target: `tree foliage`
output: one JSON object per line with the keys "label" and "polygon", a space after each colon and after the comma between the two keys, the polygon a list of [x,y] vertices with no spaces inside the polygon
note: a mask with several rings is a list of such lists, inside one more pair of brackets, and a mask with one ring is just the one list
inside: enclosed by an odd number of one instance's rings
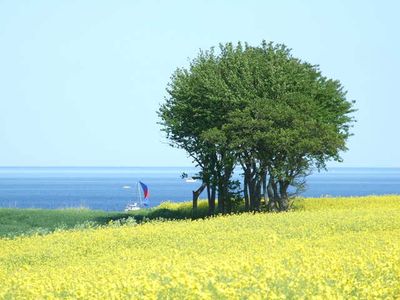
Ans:
{"label": "tree foliage", "polygon": [[341,161],[340,152],[346,150],[345,143],[349,136],[352,122],[353,102],[346,100],[346,93],[339,81],[325,78],[317,67],[292,56],[291,51],[284,45],[263,42],[257,47],[239,43],[235,46],[230,43],[220,45],[218,53],[213,48],[208,51],[201,51],[187,69],[178,69],[173,75],[167,90],[168,96],[159,111],[163,127],[172,146],[185,149],[201,169],[200,176],[207,187],[210,209],[213,213],[217,192],[219,210],[223,212],[231,210],[233,197],[237,192],[237,185],[231,179],[235,165],[240,165],[243,171],[243,185],[246,209],[258,210],[263,198],[269,210],[287,210],[289,206],[289,190],[304,187],[304,177],[314,169],[325,168],[326,162],[330,160]]}

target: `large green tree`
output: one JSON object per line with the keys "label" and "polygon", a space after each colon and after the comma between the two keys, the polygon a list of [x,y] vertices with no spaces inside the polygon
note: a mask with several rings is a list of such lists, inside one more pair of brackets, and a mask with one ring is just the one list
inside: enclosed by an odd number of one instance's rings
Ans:
{"label": "large green tree", "polygon": [[243,169],[245,205],[247,209],[258,210],[263,197],[270,210],[287,210],[289,206],[289,188],[303,187],[303,179],[311,170],[324,168],[327,160],[340,160],[340,152],[346,150],[345,143],[350,134],[349,129],[353,120],[351,116],[353,103],[346,99],[346,95],[339,81],[329,79],[323,76],[317,67],[293,57],[289,49],[283,45],[263,42],[259,47],[239,44],[235,46],[230,43],[220,46],[218,54],[213,50],[202,52],[192,61],[189,69],[178,69],[173,76],[168,90],[169,96],[159,110],[164,128],[172,145],[185,149],[201,168],[201,175],[208,188],[209,203],[212,207],[217,191],[220,211],[229,211],[232,185],[231,177],[235,165],[239,164]]}
{"label": "large green tree", "polygon": [[163,128],[173,146],[185,149],[188,154],[201,169],[199,176],[207,186],[210,213],[214,213],[216,196],[218,192],[218,207],[221,212],[226,210],[225,205],[230,202],[229,187],[235,163],[235,156],[222,128],[226,124],[229,112],[234,110],[235,104],[231,96],[232,92],[221,76],[222,69],[221,56],[215,55],[213,48],[209,51],[202,52],[191,63],[189,69],[177,69],[171,78],[171,82],[167,88],[168,96],[159,111]]}
{"label": "large green tree", "polygon": [[241,85],[241,94],[246,95],[242,100],[243,107],[232,112],[224,127],[243,169],[246,204],[250,209],[258,209],[262,197],[266,200],[269,209],[287,210],[289,206],[289,187],[295,188],[304,186],[304,178],[311,170],[325,168],[326,162],[330,160],[340,161],[340,152],[346,150],[345,143],[350,134],[349,129],[352,123],[353,102],[346,99],[346,94],[339,81],[326,78],[321,73],[318,67],[302,61],[292,56],[290,51],[286,46],[263,42],[260,47],[236,47],[237,56],[246,63],[233,72],[234,81],[248,83]]}

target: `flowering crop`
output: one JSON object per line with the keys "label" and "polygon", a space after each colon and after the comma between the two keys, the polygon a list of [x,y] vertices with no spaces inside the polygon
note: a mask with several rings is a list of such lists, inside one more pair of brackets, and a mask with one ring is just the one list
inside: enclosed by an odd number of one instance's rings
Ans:
{"label": "flowering crop", "polygon": [[304,199],[296,203],[297,211],[275,214],[244,214],[213,217],[205,220],[191,221],[187,220],[166,222],[156,221],[139,225],[129,225],[59,231],[43,236],[18,237],[13,239],[0,239],[0,299],[50,299],[54,298],[83,299],[155,298],[226,299],[336,298],[357,299],[394,299],[400,297],[400,196],[384,196],[380,197]]}

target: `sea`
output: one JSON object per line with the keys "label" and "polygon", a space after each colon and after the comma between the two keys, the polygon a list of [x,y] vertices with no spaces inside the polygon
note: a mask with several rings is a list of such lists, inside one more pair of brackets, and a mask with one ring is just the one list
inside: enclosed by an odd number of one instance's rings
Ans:
{"label": "sea", "polygon": [[[165,201],[179,202],[192,200],[192,190],[199,188],[200,182],[188,182],[180,176],[185,172],[190,177],[196,174],[196,168],[184,167],[0,167],[0,207],[7,208],[36,208],[53,209],[82,207],[91,209],[111,211],[122,211],[128,203],[136,201],[139,196],[138,181],[142,182],[149,188],[149,206],[154,207]],[[400,168],[331,168],[326,171],[310,175],[307,179],[307,186],[302,196],[308,197],[377,195],[388,194],[400,194]],[[236,172],[235,177],[240,180],[240,172]],[[206,198],[204,192],[200,198]]]}

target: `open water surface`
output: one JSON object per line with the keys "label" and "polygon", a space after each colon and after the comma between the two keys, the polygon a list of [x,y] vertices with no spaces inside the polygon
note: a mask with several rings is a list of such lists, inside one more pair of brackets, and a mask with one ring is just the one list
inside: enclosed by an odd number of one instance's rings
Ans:
{"label": "open water surface", "polygon": [[[192,191],[198,187],[199,183],[188,183],[180,178],[183,171],[191,176],[196,173],[196,168],[178,167],[105,167],[83,167],[55,167],[51,168],[39,167],[0,167],[0,207],[35,208],[55,208],[84,207],[103,210],[123,210],[127,203],[137,198],[136,184],[139,180],[148,185],[150,192],[150,206],[155,206],[164,201],[186,201],[191,200]],[[326,172],[313,174],[307,178],[307,189],[302,195],[316,197],[329,195],[336,196],[354,196],[376,194],[400,194],[400,168],[332,168]]]}

